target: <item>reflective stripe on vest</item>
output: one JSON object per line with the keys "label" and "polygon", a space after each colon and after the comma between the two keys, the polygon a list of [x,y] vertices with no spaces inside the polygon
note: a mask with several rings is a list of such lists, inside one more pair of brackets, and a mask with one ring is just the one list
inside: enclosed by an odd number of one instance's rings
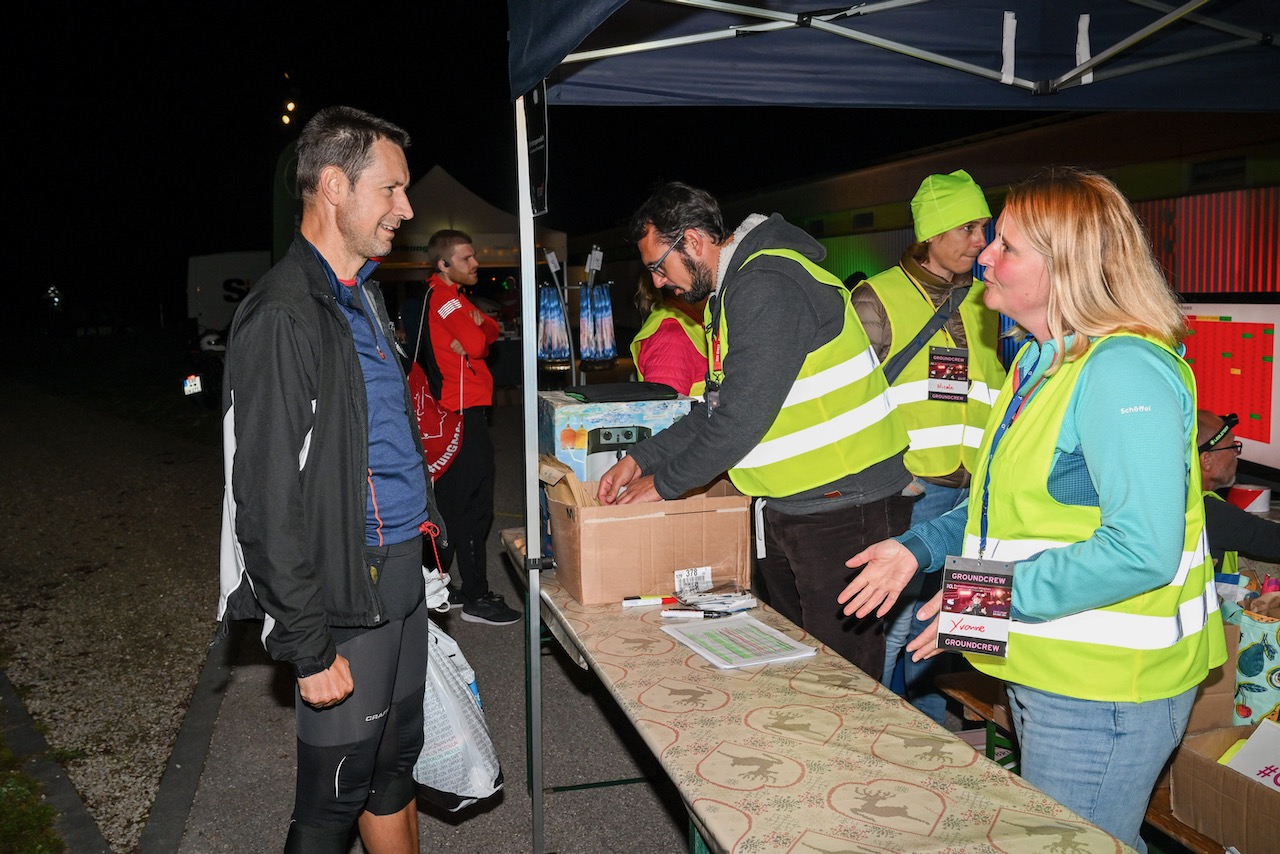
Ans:
{"label": "reflective stripe on vest", "polygon": [[[745,494],[774,497],[792,495],[857,473],[900,452],[907,444],[907,435],[893,409],[883,372],[849,300],[847,290],[839,279],[794,250],[779,249],[758,251],[745,260],[740,270],[763,254],[796,262],[816,281],[838,289],[844,305],[844,325],[837,337],[808,354],[777,415],[758,445],[728,471],[732,482]],[[732,295],[732,283],[722,291],[718,334],[722,365],[729,349],[726,306]],[[719,382],[725,377],[711,363],[711,377]]]}
{"label": "reflective stripe on vest", "polygon": [[979,447],[984,436],[984,431],[976,431],[963,425],[947,425],[949,426],[908,430],[908,434],[911,448],[918,450],[925,448],[950,447],[961,445],[975,449]]}
{"label": "reflective stripe on vest", "polygon": [[[1136,649],[1160,649],[1172,646],[1184,637],[1205,628],[1209,613],[1217,609],[1216,589],[1211,578],[1204,584],[1204,595],[1180,601],[1177,614],[1165,616],[1144,615],[1103,610],[1092,610],[1040,623],[1013,622],[1009,634],[1023,635]],[[1049,549],[1067,546],[1071,543],[1036,540],[998,540],[988,537],[986,558],[991,560],[1014,561],[1029,559]],[[1183,552],[1175,577],[1163,590],[1177,590],[1187,585],[1193,570],[1204,565],[1208,554],[1208,544],[1202,532],[1194,549]],[[966,535],[964,553],[975,557],[978,552],[979,537]]]}
{"label": "reflective stripe on vest", "polygon": [[[1188,490],[1184,503],[1184,539],[1181,557],[1169,584],[1116,603],[1041,623],[1011,622],[1007,659],[970,654],[969,659],[978,670],[1009,682],[1082,699],[1119,702],[1140,702],[1174,696],[1200,683],[1210,668],[1225,660],[1225,645],[1204,532],[1203,505],[1193,437],[1187,437]],[[1060,504],[1048,494],[1048,483],[1058,437],[1079,377],[1091,356],[1107,343],[1109,336],[1095,340],[1080,359],[1063,363],[1026,404],[1013,427],[1003,436],[996,459],[989,459],[990,434],[980,450],[972,487],[963,554],[978,556],[983,483],[988,464],[992,468],[988,515],[989,528],[984,559],[1026,561],[1045,551],[1084,542],[1101,527],[1101,508]],[[989,435],[1013,396],[1014,377],[1009,378],[993,411]],[[1194,396],[1194,379],[1187,364],[1159,342],[1144,339],[1174,356],[1183,382]],[[1019,572],[1015,568],[1014,587],[1016,596]]]}
{"label": "reflective stripe on vest", "polygon": [[[911,439],[904,463],[913,474],[927,477],[948,475],[962,467],[971,472],[976,464],[976,450],[981,444],[990,411],[1006,375],[998,356],[999,319],[996,313],[986,308],[981,297],[985,284],[976,277],[959,310],[965,332],[970,386],[966,402],[930,400],[928,395],[929,347],[957,347],[946,326],[936,332],[903,369],[889,392]],[[890,357],[906,347],[938,310],[922,287],[898,264],[858,286],[872,288],[884,308],[891,327],[892,343]]]}

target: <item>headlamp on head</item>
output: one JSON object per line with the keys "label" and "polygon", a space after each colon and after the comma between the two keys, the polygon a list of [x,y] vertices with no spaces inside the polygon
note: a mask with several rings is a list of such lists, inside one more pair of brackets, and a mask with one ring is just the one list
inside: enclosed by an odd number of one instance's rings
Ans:
{"label": "headlamp on head", "polygon": [[1202,453],[1210,450],[1216,444],[1239,423],[1238,415],[1234,413],[1220,416],[1224,422],[1221,428],[1217,431],[1207,440],[1198,446],[1198,452]]}

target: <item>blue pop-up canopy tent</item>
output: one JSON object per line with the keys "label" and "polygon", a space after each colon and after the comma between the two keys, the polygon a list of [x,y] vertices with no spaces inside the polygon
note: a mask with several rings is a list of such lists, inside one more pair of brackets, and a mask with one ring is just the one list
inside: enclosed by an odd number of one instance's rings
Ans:
{"label": "blue pop-up canopy tent", "polygon": [[1274,0],[1197,0],[1176,4],[1142,0],[887,0],[848,6],[824,6],[814,0],[755,0],[745,4],[714,0],[509,0],[511,88],[518,97],[547,79],[549,104],[640,105],[711,104],[1036,110],[1280,110],[1280,48],[1273,44],[1280,8]]}
{"label": "blue pop-up canopy tent", "polygon": [[[815,0],[753,0],[736,4],[714,0],[509,0],[509,79],[516,109],[522,278],[532,282],[535,265],[526,101],[546,99],[533,109],[564,104],[615,106],[736,105],[1074,111],[1151,111],[1280,112],[1280,47],[1273,42],[1280,20],[1280,0],[1195,0],[1175,4],[1146,0],[886,0],[847,6],[823,6]],[[527,335],[524,369],[527,522],[531,535],[538,525],[535,355]],[[530,767],[535,851],[542,850],[541,677],[530,663]],[[532,613],[537,614],[540,538],[526,537]],[[539,624],[531,616],[527,626],[531,663],[538,652]],[[524,300],[524,329],[535,329],[533,300]]]}

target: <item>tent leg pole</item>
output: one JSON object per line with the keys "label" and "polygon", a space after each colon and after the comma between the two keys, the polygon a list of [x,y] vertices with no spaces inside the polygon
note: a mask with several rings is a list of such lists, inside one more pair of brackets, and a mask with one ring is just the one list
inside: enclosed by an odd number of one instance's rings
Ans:
{"label": "tent leg pole", "polygon": [[527,666],[527,752],[531,803],[533,854],[543,854],[544,812],[541,651],[539,632],[540,597],[541,531],[538,489],[536,415],[536,332],[537,328],[536,311],[535,249],[527,125],[523,96],[515,100],[517,179],[517,208],[520,242],[520,288],[522,319],[522,394],[525,491],[526,569],[529,595],[525,614]]}

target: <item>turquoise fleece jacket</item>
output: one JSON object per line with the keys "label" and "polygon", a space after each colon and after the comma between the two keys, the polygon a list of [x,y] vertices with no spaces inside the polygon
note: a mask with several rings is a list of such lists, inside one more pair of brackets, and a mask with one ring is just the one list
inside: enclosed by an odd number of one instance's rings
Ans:
{"label": "turquoise fleece jacket", "polygon": [[[1166,352],[1140,339],[1126,337],[1103,340],[1081,373],[1058,435],[1047,490],[1062,504],[1100,507],[1101,526],[1088,540],[1046,552],[1016,565],[1012,617],[1023,622],[1041,622],[1108,605],[1170,583],[1181,560],[1190,461],[1187,452],[1196,417],[1194,396],[1183,384],[1176,364]],[[924,572],[939,571],[947,555],[960,555],[969,509],[967,502],[942,517],[914,527],[897,538],[912,551]],[[1041,378],[1057,353],[1053,341],[1040,345],[1033,340],[1018,362],[1017,375],[1030,387]],[[1053,387],[1052,378],[1036,387],[1031,399]]]}

